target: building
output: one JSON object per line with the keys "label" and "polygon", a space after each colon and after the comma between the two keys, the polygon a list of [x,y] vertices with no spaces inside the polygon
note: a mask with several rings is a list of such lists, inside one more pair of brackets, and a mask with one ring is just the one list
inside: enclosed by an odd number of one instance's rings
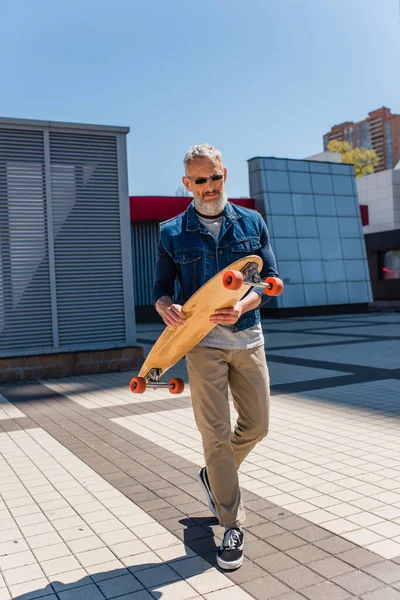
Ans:
{"label": "building", "polygon": [[136,339],[130,238],[126,148],[128,128],[0,118],[0,381],[11,381],[113,370],[135,366],[143,350],[135,347]]}
{"label": "building", "polygon": [[[341,312],[365,310],[372,299],[371,289],[354,174],[352,166],[334,162],[321,162],[321,157],[317,160],[299,160],[256,157],[248,161],[249,169],[251,199],[230,200],[244,206],[258,210],[266,221],[270,232],[272,245],[277,258],[279,272],[285,283],[285,290],[281,297],[272,299],[263,311],[266,316],[293,315],[321,312]],[[156,315],[151,303],[151,291],[160,221],[174,216],[185,210],[191,199],[167,197],[136,197],[131,197],[132,243],[136,313],[138,320],[154,320]]]}
{"label": "building", "polygon": [[285,283],[284,294],[269,303],[270,310],[275,308],[278,314],[304,314],[315,312],[317,307],[323,307],[325,311],[339,312],[366,309],[372,298],[370,279],[353,167],[349,165],[333,162],[256,157],[249,160],[250,193],[255,200],[256,209],[264,216],[270,232],[272,246],[276,255],[279,271]]}
{"label": "building", "polygon": [[347,141],[354,147],[364,147],[374,149],[380,160],[379,165],[375,168],[375,172],[378,172],[393,168],[400,159],[400,115],[396,114],[392,114],[389,108],[383,107],[369,113],[367,118],[362,121],[355,123],[351,121],[346,122],[333,126],[330,131],[323,136],[323,140],[324,150],[327,150],[328,144],[331,140]]}
{"label": "building", "polygon": [[363,213],[363,228],[366,245],[374,301],[400,301],[400,167],[362,177],[356,179],[359,202]]}

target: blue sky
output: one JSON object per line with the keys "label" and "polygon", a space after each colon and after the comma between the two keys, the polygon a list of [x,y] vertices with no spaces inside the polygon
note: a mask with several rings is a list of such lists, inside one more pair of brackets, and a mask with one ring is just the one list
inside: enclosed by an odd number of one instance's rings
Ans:
{"label": "blue sky", "polygon": [[128,147],[129,191],[136,195],[173,195],[181,182],[183,156],[190,145],[206,141],[221,149],[228,169],[227,193],[232,197],[249,195],[246,159],[256,156],[305,157],[322,150],[322,136],[334,123],[365,118],[368,112],[384,105],[400,114],[400,33],[399,0],[203,0],[197,3],[186,0],[33,0],[1,0],[0,40],[1,74],[0,116],[129,126]]}

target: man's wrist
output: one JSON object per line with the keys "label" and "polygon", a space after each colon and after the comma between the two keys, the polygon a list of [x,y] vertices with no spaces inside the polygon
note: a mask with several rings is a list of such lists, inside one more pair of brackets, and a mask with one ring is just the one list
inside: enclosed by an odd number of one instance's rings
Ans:
{"label": "man's wrist", "polygon": [[252,290],[247,296],[238,302],[242,310],[242,314],[254,309],[258,308],[262,301],[262,297],[256,292]]}
{"label": "man's wrist", "polygon": [[165,313],[165,312],[171,305],[173,303],[171,298],[168,296],[161,296],[156,302],[155,307],[157,311],[162,317]]}

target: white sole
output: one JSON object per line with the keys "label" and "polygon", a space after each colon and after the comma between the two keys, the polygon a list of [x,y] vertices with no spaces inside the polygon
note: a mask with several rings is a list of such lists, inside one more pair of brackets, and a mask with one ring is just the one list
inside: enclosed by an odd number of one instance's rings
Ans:
{"label": "white sole", "polygon": [[243,563],[243,556],[239,559],[236,561],[225,562],[217,556],[217,563],[220,568],[224,570],[234,570],[240,567]]}
{"label": "white sole", "polygon": [[201,469],[197,474],[197,480],[199,483],[202,490],[206,497],[209,508],[212,514],[217,518],[217,513],[214,507],[207,491],[205,488],[205,484],[203,482],[200,473]]}

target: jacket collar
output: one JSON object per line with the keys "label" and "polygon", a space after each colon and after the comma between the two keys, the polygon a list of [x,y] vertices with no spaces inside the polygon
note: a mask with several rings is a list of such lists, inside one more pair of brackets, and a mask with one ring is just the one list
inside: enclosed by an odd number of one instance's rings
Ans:
{"label": "jacket collar", "polygon": [[[200,230],[200,223],[197,217],[194,206],[194,199],[187,209],[186,213],[187,217],[186,224],[186,231],[196,231]],[[228,201],[224,208],[223,213],[225,217],[227,223],[231,224],[241,218],[240,214],[237,213],[230,202]]]}

